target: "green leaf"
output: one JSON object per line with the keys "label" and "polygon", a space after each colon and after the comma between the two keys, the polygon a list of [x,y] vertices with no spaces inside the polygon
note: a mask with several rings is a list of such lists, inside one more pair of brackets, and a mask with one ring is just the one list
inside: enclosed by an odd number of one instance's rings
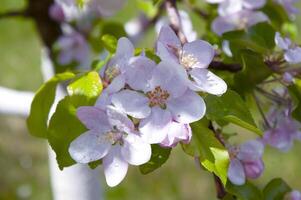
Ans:
{"label": "green leaf", "polygon": [[222,120],[227,121],[254,132],[259,135],[262,135],[262,131],[258,129],[249,110],[247,106],[240,96],[240,95],[235,92],[231,90],[228,90],[224,95],[220,97],[212,95],[207,95],[205,98],[206,105],[207,109],[207,113],[206,114],[208,118],[214,121]]}
{"label": "green leaf", "polygon": [[103,86],[100,77],[98,73],[94,71],[86,73],[75,80],[70,84],[68,85],[67,90],[69,95],[84,95],[88,97],[89,98],[97,97],[101,92],[103,88]]}
{"label": "green leaf", "polygon": [[229,181],[227,184],[226,189],[229,193],[236,196],[240,200],[260,200],[262,199],[262,195],[260,190],[255,186],[249,182],[247,182],[243,185],[242,186],[238,186],[233,184]]}
{"label": "green leaf", "polygon": [[117,40],[114,36],[106,34],[107,35],[103,35],[101,39],[102,42],[104,47],[111,53],[115,53],[117,48]]}
{"label": "green leaf", "polygon": [[245,94],[252,91],[257,84],[262,82],[272,74],[272,72],[264,62],[264,58],[258,53],[248,50],[243,50],[240,52],[241,62],[243,66],[243,70],[235,74],[234,79],[234,85],[233,87],[242,94]]}
{"label": "green leaf", "polygon": [[266,4],[262,9],[263,12],[267,15],[271,22],[274,27],[276,27],[281,28],[281,27],[285,22],[289,21],[289,16],[288,16],[286,11],[282,5],[275,2],[270,1],[266,3]]}
{"label": "green leaf", "polygon": [[[152,18],[157,14],[158,10],[158,6],[155,6],[159,4],[153,3],[152,1],[139,0],[136,0],[137,4],[137,7],[146,14],[147,17]],[[156,2],[158,3],[158,1]]]}
{"label": "green leaf", "polygon": [[218,140],[215,136],[213,132],[208,128],[208,123],[204,120],[197,122],[191,124],[193,135],[191,142],[188,144],[182,144],[183,150],[188,154],[195,157],[199,157],[202,166],[209,171],[217,175],[222,181],[224,185],[226,185],[227,179],[227,174],[229,162],[229,156],[228,152],[222,144]]}
{"label": "green leaf", "polygon": [[264,23],[259,23],[249,28],[245,31],[240,30],[238,31],[233,31],[223,34],[223,38],[224,40],[228,40],[230,43],[230,47],[234,54],[235,57],[238,52],[239,50],[244,49],[249,49],[258,53],[266,54],[267,53],[271,51],[275,46],[274,38],[275,36],[275,32],[276,32],[272,26],[268,23],[266,22],[262,22]]}
{"label": "green leaf", "polygon": [[61,170],[65,167],[75,164],[75,162],[70,156],[68,150],[70,144],[73,140],[86,131],[85,127],[79,120],[76,116],[76,111],[78,107],[82,106],[93,105],[94,101],[84,96],[79,96],[67,96],[62,100],[58,103],[56,110],[49,123],[48,140],[52,148],[56,152],[56,157],[59,167]]}
{"label": "green leaf", "polygon": [[67,72],[66,73],[58,74],[42,85],[37,92],[33,100],[29,116],[27,120],[27,124],[29,131],[33,136],[45,138],[47,137],[47,126],[48,118],[51,107],[53,105],[55,98],[56,88],[58,84],[58,83],[74,78],[75,76],[73,73]]}
{"label": "green leaf", "polygon": [[288,89],[291,97],[292,97],[294,105],[294,109],[292,113],[293,118],[301,122],[301,81],[300,79],[296,79],[295,82],[295,84],[289,86]]}
{"label": "green leaf", "polygon": [[140,172],[143,174],[147,174],[152,172],[160,167],[166,162],[169,157],[171,150],[171,148],[165,148],[161,147],[158,145],[152,145],[152,155],[150,161],[144,164],[139,166]]}
{"label": "green leaf", "polygon": [[285,194],[291,191],[291,189],[287,184],[285,181],[280,178],[276,178],[276,179],[271,180],[266,186],[263,191],[263,200],[281,200],[284,198]]}

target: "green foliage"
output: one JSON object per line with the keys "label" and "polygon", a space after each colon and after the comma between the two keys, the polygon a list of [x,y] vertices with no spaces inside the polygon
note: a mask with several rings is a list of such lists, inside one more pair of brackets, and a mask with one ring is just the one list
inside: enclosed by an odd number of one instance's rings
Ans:
{"label": "green foliage", "polygon": [[234,195],[240,200],[258,200],[262,199],[262,194],[260,190],[255,186],[249,182],[247,182],[243,185],[242,186],[238,186],[233,184],[229,181],[227,184],[226,189],[230,194]]}
{"label": "green foliage", "polygon": [[98,73],[94,71],[86,73],[85,74],[79,77],[70,84],[68,85],[67,89],[68,93],[70,96],[75,95],[83,95],[89,98],[92,98],[98,96],[101,92],[103,88],[102,83],[100,77]]}
{"label": "green foliage", "polygon": [[239,93],[244,94],[251,92],[257,84],[261,83],[263,81],[271,75],[272,75],[272,72],[264,62],[264,59],[262,55],[249,50],[241,50],[240,53],[241,62],[243,67],[243,70],[239,72],[234,75],[234,86],[233,84],[234,89],[238,91]]}
{"label": "green foliage", "polygon": [[229,156],[228,152],[222,144],[218,140],[215,136],[212,130],[208,129],[208,121],[202,120],[203,121],[196,122],[191,124],[193,135],[191,142],[188,144],[182,144],[183,150],[188,154],[195,157],[199,157],[202,166],[209,171],[215,173],[222,181],[225,185],[227,181],[227,174],[229,162]]}
{"label": "green foliage", "polygon": [[74,73],[67,72],[66,73],[58,74],[48,81],[42,85],[38,91],[37,92],[33,100],[29,116],[27,120],[27,124],[29,131],[33,136],[45,138],[47,137],[47,125],[49,112],[55,100],[56,88],[59,83],[75,77]]}
{"label": "green foliage", "polygon": [[285,10],[281,5],[274,2],[269,1],[269,2],[265,3],[267,4],[262,8],[262,10],[269,18],[273,26],[278,28],[282,26],[285,22],[289,21],[289,18],[286,11]]}
{"label": "green foliage", "polygon": [[239,51],[242,49],[249,49],[256,52],[260,53],[265,54],[269,53],[275,46],[274,38],[275,36],[275,32],[274,28],[268,23],[264,22],[263,23],[259,23],[253,26],[246,30],[233,31],[225,33],[222,38],[229,41],[230,43],[230,47],[235,57],[239,56]]}
{"label": "green foliage", "polygon": [[156,145],[152,145],[152,155],[150,161],[144,164],[139,166],[140,172],[143,174],[147,174],[152,172],[162,166],[167,160],[168,159],[171,152],[171,148],[167,148],[159,147],[161,146],[154,144]]}
{"label": "green foliage", "polygon": [[48,140],[52,148],[56,152],[56,157],[59,167],[61,170],[65,167],[75,164],[75,163],[70,156],[68,150],[70,143],[78,136],[86,131],[84,124],[83,126],[76,116],[76,111],[78,107],[83,106],[92,105],[93,101],[85,96],[81,96],[75,95],[77,96],[67,96],[61,101],[59,103],[56,110],[49,123]]}
{"label": "green foliage", "polygon": [[103,46],[111,53],[115,53],[117,48],[117,40],[114,36],[110,35],[106,34],[108,35],[103,35],[101,39]]}
{"label": "green foliage", "polygon": [[[81,134],[85,132],[86,128],[84,127],[76,116],[76,111],[78,107],[83,106],[94,105],[96,99],[100,94],[102,90],[102,84],[99,76],[97,72],[89,72],[79,77],[72,82],[67,88],[70,96],[67,96],[62,100],[59,103],[54,114],[51,119],[49,125],[49,129],[47,137],[50,144],[52,148],[56,153],[57,157],[57,161],[59,165],[60,169],[74,164],[75,163],[70,156],[68,150],[70,143],[77,137]],[[93,168],[99,163],[93,163],[91,166]]]}
{"label": "green foliage", "polygon": [[295,84],[289,86],[288,89],[291,96],[293,100],[294,105],[294,109],[292,113],[292,116],[297,120],[301,122],[301,81],[300,79],[296,79],[295,82]]}
{"label": "green foliage", "polygon": [[155,16],[157,14],[158,10],[158,6],[157,6],[160,0],[147,1],[143,0],[136,0],[137,4],[137,6],[140,10],[144,12],[147,17],[151,18]]}
{"label": "green foliage", "polygon": [[259,135],[262,135],[262,131],[258,129],[249,110],[247,106],[239,94],[231,90],[228,90],[223,96],[219,97],[213,95],[209,95],[205,97],[206,107],[207,105],[207,111],[206,115],[208,119],[215,121],[224,121],[232,123],[244,128],[245,128]]}
{"label": "green foliage", "polygon": [[272,180],[266,185],[266,186],[263,191],[263,200],[281,200],[283,199],[285,194],[291,191],[291,189],[284,180],[280,179],[281,178],[277,178]]}

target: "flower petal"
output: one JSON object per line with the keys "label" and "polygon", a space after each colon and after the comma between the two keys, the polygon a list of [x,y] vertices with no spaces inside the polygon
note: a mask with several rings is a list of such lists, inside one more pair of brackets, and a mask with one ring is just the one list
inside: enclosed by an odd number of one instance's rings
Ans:
{"label": "flower petal", "polygon": [[301,61],[301,47],[295,47],[297,48],[290,49],[286,51],[284,57],[287,62],[294,64],[300,63]]}
{"label": "flower petal", "polygon": [[89,129],[98,130],[98,131],[102,131],[105,129],[109,129],[110,127],[107,117],[105,112],[95,107],[91,106],[82,106],[84,107],[79,107],[77,110],[77,116],[84,125]]}
{"label": "flower petal", "polygon": [[259,160],[255,160],[250,162],[243,162],[244,169],[246,176],[246,177],[250,178],[255,179],[259,177],[260,177],[264,170],[264,164],[262,160],[263,159],[257,159]]}
{"label": "flower petal", "polygon": [[275,38],[275,42],[278,47],[282,49],[287,50],[291,44],[291,40],[288,38],[283,38],[279,32],[276,32]]}
{"label": "flower petal", "polygon": [[186,58],[195,59],[195,64],[190,67],[195,68],[207,68],[208,66],[212,61],[215,54],[215,52],[212,46],[212,45],[205,41],[201,40],[197,40],[192,42],[186,43],[184,44],[183,49],[181,56],[181,58],[182,60]]}
{"label": "flower petal", "polygon": [[142,140],[142,138],[135,134],[128,134],[124,139],[124,145],[122,146],[121,153],[123,157],[129,164],[134,165],[140,165],[145,163],[149,161],[150,160],[152,151],[151,150],[151,145]]}
{"label": "flower petal", "polygon": [[158,107],[154,107],[153,106],[151,115],[149,117],[142,120],[141,121],[139,125],[139,129],[141,133],[141,138],[142,136],[143,140],[151,144],[154,144],[159,143],[163,141],[167,135],[169,127],[169,125],[171,122],[171,115],[169,111],[168,110],[164,110]]}
{"label": "flower petal", "polygon": [[262,142],[256,140],[252,140],[240,145],[240,149],[238,154],[237,156],[240,160],[245,161],[253,161],[257,160],[261,158],[264,152],[264,146]]}
{"label": "flower petal", "polygon": [[135,118],[136,118],[140,119],[145,118],[150,115],[151,111],[151,110],[148,104],[148,98],[141,94],[137,92],[129,90],[124,90],[120,92],[113,95],[112,96],[112,102],[115,107],[120,111],[125,113]]}
{"label": "flower petal", "polygon": [[118,40],[118,41],[116,53],[116,57],[120,56],[129,58],[133,56],[134,54],[135,49],[133,45],[129,39],[125,37],[123,37]]}
{"label": "flower petal", "polygon": [[109,122],[110,123],[112,128],[115,128],[115,126],[118,130],[127,132],[128,133],[132,132],[133,129],[134,131],[134,125],[132,121],[123,113],[115,107],[113,106],[107,106],[107,114]]}
{"label": "flower petal", "polygon": [[103,134],[93,131],[88,131],[78,137],[70,144],[69,148],[69,152],[71,156],[76,162],[81,163],[87,163],[98,160],[104,157],[108,152],[111,146],[111,144],[106,140],[105,139]]}
{"label": "flower petal", "polygon": [[129,67],[125,73],[126,79],[126,81],[132,89],[137,90],[146,91],[149,84],[149,80],[151,79],[152,73],[156,66],[156,63],[150,59],[144,56],[138,56],[140,57],[135,57],[130,60],[130,64]]}
{"label": "flower petal", "polygon": [[150,88],[152,91],[155,87],[159,86],[163,89],[168,91],[169,94],[174,98],[181,96],[186,90],[187,88],[188,78],[187,74],[185,70],[182,66],[177,63],[173,62],[163,61],[158,64],[158,65],[153,72],[153,74],[152,78],[150,82]]}
{"label": "flower petal", "polygon": [[121,147],[118,145],[113,146],[110,151],[103,159],[103,164],[105,177],[107,184],[111,187],[113,187],[117,185],[125,178],[128,168],[128,164],[123,158],[121,154]]}
{"label": "flower petal", "polygon": [[181,97],[172,100],[167,103],[167,108],[172,114],[174,120],[181,123],[186,123],[186,124],[194,122],[200,120],[205,114],[206,110],[206,106],[204,101],[199,95],[194,92],[190,90],[187,90]]}
{"label": "flower petal", "polygon": [[248,9],[257,9],[262,7],[266,4],[266,0],[243,0],[243,6]]}
{"label": "flower petal", "polygon": [[211,27],[212,31],[221,36],[222,34],[236,29],[236,26],[237,22],[235,21],[239,21],[239,18],[236,18],[236,15],[232,15],[230,16],[225,17],[221,16],[217,17],[212,23]]}
{"label": "flower petal", "polygon": [[171,46],[169,47],[181,49],[182,45],[181,46],[181,42],[173,30],[170,26],[162,26],[158,37],[158,41],[160,42],[166,47]]}
{"label": "flower petal", "polygon": [[183,124],[175,122],[172,122],[169,127],[168,133],[166,138],[164,140],[160,145],[166,147],[172,147],[176,146],[179,141],[184,141],[182,142],[189,143],[190,141],[192,136],[191,129],[189,125],[190,124]]}
{"label": "flower petal", "polygon": [[230,163],[228,171],[228,177],[231,182],[236,185],[243,185],[245,182],[245,176],[244,169],[242,164],[239,160],[234,158],[234,159],[231,160]]}
{"label": "flower petal", "polygon": [[190,74],[193,80],[192,82],[191,80],[191,89],[197,91],[201,91],[209,93],[215,95],[221,95],[225,93],[227,89],[227,84],[220,78],[208,70],[206,69],[194,69],[190,71]]}
{"label": "flower petal", "polygon": [[221,3],[218,8],[218,12],[220,16],[226,16],[231,15],[238,12],[239,10],[240,12],[243,8],[243,4],[242,1],[244,0],[228,0],[221,2]]}

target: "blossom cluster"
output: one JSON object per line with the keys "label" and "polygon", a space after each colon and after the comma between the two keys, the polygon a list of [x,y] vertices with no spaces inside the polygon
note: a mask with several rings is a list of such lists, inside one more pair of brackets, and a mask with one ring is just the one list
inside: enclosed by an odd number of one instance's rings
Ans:
{"label": "blossom cluster", "polygon": [[182,45],[179,39],[169,26],[163,26],[160,32],[156,47],[156,54],[162,59],[158,64],[144,55],[134,56],[134,47],[127,38],[119,38],[115,55],[100,72],[101,76],[106,87],[94,106],[88,107],[80,107],[77,111],[77,116],[89,130],[80,136],[71,143],[69,150],[70,154],[74,160],[80,163],[88,163],[102,158],[106,180],[109,186],[114,186],[120,183],[126,174],[128,165],[140,165],[149,161],[151,154],[151,144],[159,144],[163,147],[173,147],[180,141],[188,143],[191,138],[191,130],[189,124],[198,121],[204,116],[206,109],[204,101],[197,92],[205,92],[221,96],[227,89],[226,83],[207,69],[215,54],[213,47],[207,42],[200,40],[193,41]]}

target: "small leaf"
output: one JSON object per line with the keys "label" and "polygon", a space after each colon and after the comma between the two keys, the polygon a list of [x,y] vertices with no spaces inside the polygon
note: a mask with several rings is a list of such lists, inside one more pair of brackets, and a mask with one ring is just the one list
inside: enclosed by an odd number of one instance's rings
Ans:
{"label": "small leaf", "polygon": [[166,162],[169,157],[171,150],[171,148],[165,148],[161,147],[158,145],[152,145],[152,155],[150,161],[144,164],[139,166],[140,172],[143,174],[147,174],[152,172],[160,167]]}
{"label": "small leaf", "polygon": [[223,96],[219,97],[212,95],[206,95],[205,99],[207,110],[206,116],[210,119],[214,121],[223,120],[229,122],[230,122],[239,126],[247,129],[259,135],[262,135],[262,131],[258,129],[249,110],[247,106],[240,96],[240,95],[235,92],[231,90],[228,90]]}
{"label": "small leaf", "polygon": [[71,166],[76,163],[69,154],[68,149],[71,142],[80,135],[86,131],[85,127],[79,120],[76,116],[76,111],[78,107],[82,106],[93,105],[93,101],[85,96],[67,96],[62,100],[60,101],[53,116],[52,117],[49,124],[49,129],[47,137],[50,144],[52,148],[56,153],[56,157],[59,167],[61,170],[65,167]]}
{"label": "small leaf", "polygon": [[229,156],[228,152],[222,144],[218,140],[215,136],[213,132],[209,129],[207,121],[203,120],[202,121],[196,122],[191,124],[193,135],[191,142],[188,144],[182,144],[182,149],[188,154],[195,157],[200,157],[201,165],[211,172],[215,173],[222,181],[225,186],[227,179],[227,174],[229,162]]}
{"label": "small leaf", "polygon": [[84,95],[88,97],[89,98],[97,97],[102,92],[103,86],[100,77],[98,73],[94,71],[90,72],[89,72],[81,76],[68,85],[67,90],[69,95]]}
{"label": "small leaf", "polygon": [[291,191],[291,189],[287,184],[287,183],[280,178],[276,178],[276,179],[271,180],[266,186],[263,191],[263,200],[281,200],[284,198],[285,194]]}
{"label": "small leaf", "polygon": [[102,42],[104,47],[111,53],[115,53],[116,52],[117,44],[117,40],[114,36],[106,34],[107,35],[103,35],[101,39]]}
{"label": "small leaf", "polygon": [[29,116],[27,120],[27,124],[29,131],[33,136],[45,138],[47,137],[47,125],[49,113],[52,105],[53,105],[55,98],[56,88],[58,84],[59,83],[73,78],[76,76],[72,73],[68,72],[56,75],[51,79],[42,85],[37,92],[33,100]]}
{"label": "small leaf", "polygon": [[262,195],[260,190],[255,186],[249,182],[247,182],[243,185],[242,186],[238,186],[233,184],[229,181],[227,184],[226,189],[229,193],[236,196],[240,200],[260,200],[262,199]]}

